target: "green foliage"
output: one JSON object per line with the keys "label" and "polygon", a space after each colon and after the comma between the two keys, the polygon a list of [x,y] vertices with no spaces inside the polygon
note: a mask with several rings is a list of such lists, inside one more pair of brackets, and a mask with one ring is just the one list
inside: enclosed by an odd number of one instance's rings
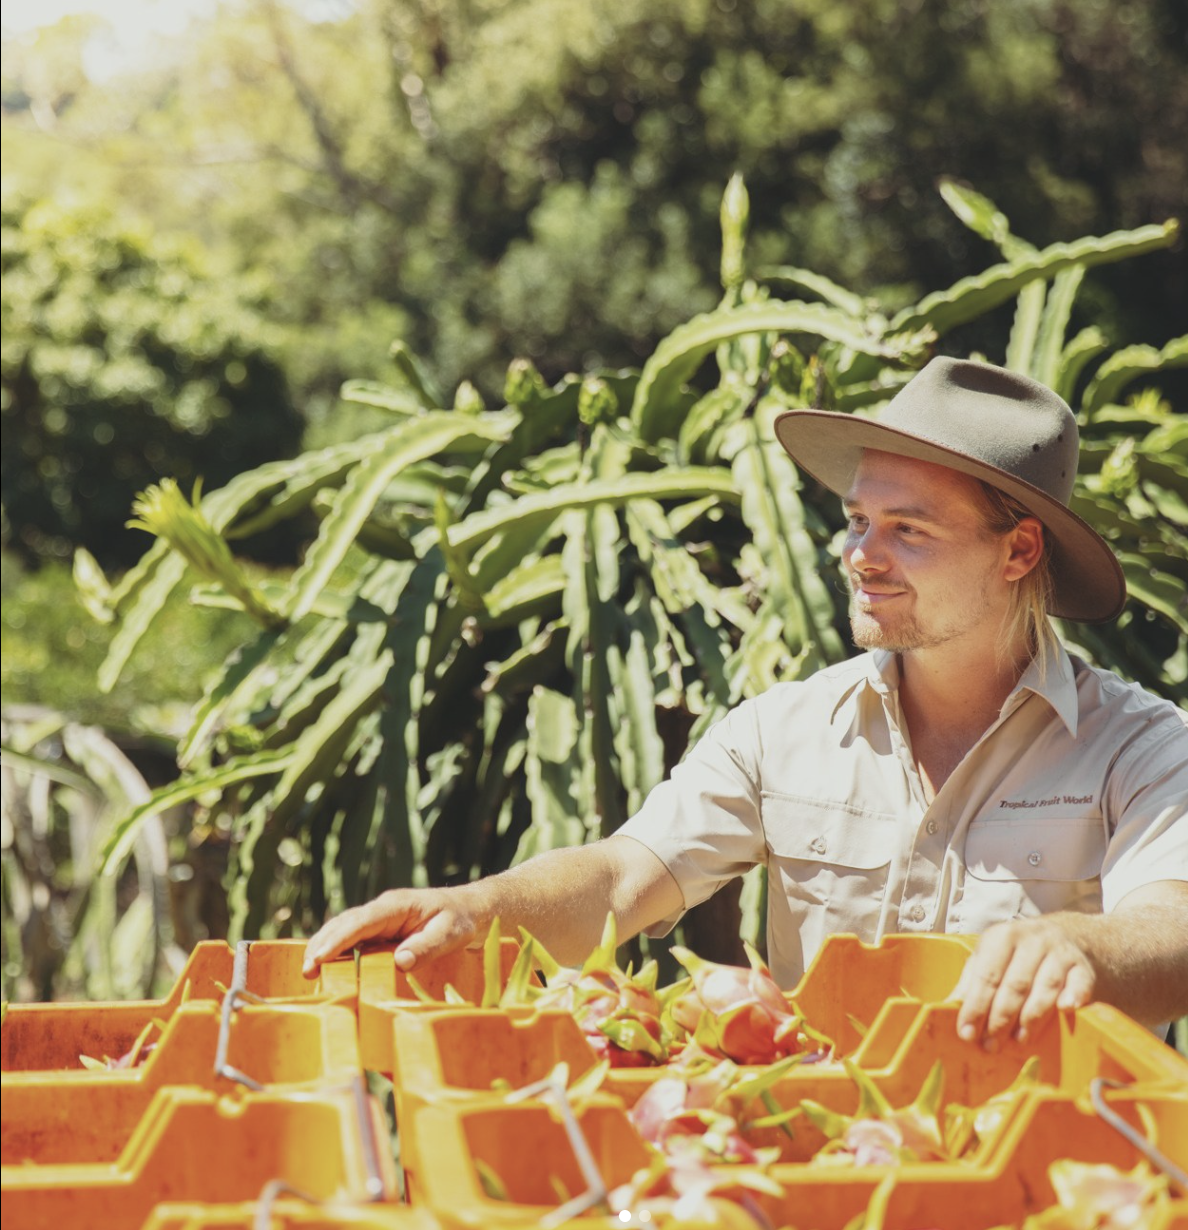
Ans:
{"label": "green foliage", "polygon": [[2,722],[6,833],[0,865],[4,900],[2,978],[4,999],[50,998],[71,993],[98,999],[147,997],[157,990],[174,940],[169,897],[169,855],[164,825],[159,813],[137,831],[134,857],[120,878],[97,875],[96,854],[110,819],[150,794],[143,776],[122,749],[102,732],[44,711],[24,719],[8,717]]}
{"label": "green foliage", "polygon": [[[162,229],[200,237],[235,269],[268,278],[271,318],[286,325],[285,367],[309,403],[320,441],[350,438],[332,401],[342,377],[380,378],[383,357],[375,339],[404,336],[444,387],[468,377],[493,401],[509,354],[533,357],[551,383],[567,372],[640,364],[680,322],[715,305],[719,198],[732,172],[742,170],[751,189],[747,225],[753,267],[806,266],[895,310],[988,264],[987,235],[965,227],[933,192],[941,175],[984,185],[1041,249],[1062,237],[1158,223],[1181,208],[1188,174],[1181,118],[1188,108],[1183,5],[1158,0],[998,0],[730,2],[711,0],[434,0],[359,0],[307,21],[295,5],[247,0],[227,6],[137,72],[91,84],[81,70],[86,33],[78,24],[49,30],[6,60],[5,170],[38,185],[114,201]],[[1081,298],[1119,343],[1165,339],[1185,312],[1181,253],[1097,273]],[[1008,328],[1001,314],[973,320],[960,346],[1001,355]]]}
{"label": "green foliage", "polygon": [[[232,832],[231,929],[249,935],[284,932],[393,885],[467,880],[548,848],[611,834],[682,755],[691,739],[739,700],[846,656],[844,597],[830,582],[840,511],[815,485],[802,486],[772,434],[772,416],[791,404],[863,409],[891,396],[944,333],[1013,296],[1018,298],[1010,358],[1062,374],[1086,356],[1063,335],[1083,269],[1171,244],[1177,228],[1142,228],[1037,251],[997,227],[1008,260],[890,315],[817,274],[783,267],[777,276],[828,301],[775,301],[749,276],[737,182],[723,216],[732,251],[721,306],[674,329],[638,373],[604,371],[547,385],[530,359],[511,363],[502,407],[486,411],[464,390],[449,411],[406,349],[395,350],[398,384],[354,383],[346,394],[389,416],[389,425],[369,437],[255,469],[153,524],[160,541],[114,590],[82,559],[79,572],[100,611],[121,625],[102,676],[110,685],[187,570],[195,599],[252,612],[260,626],[215,679],[179,747],[184,773],[111,826],[103,853],[113,875],[143,826],[164,807],[201,795]],[[1149,554],[1155,566],[1135,583],[1127,618],[1144,630],[1138,650],[1108,630],[1086,643],[1096,658],[1170,695],[1182,686],[1188,619],[1171,591],[1185,564],[1183,431],[1152,392],[1121,408],[1113,400],[1128,381],[1183,360],[1180,341],[1159,351],[1126,349],[1102,363],[1082,388],[1089,460],[1078,506],[1124,548]],[[284,582],[247,591],[229,545],[311,509],[322,519],[301,567]],[[950,189],[953,206],[979,226],[989,203]]]}
{"label": "green foliage", "polygon": [[0,466],[7,536],[25,559],[68,555],[73,546],[84,546],[108,565],[132,562],[141,542],[124,527],[131,496],[158,476],[173,475],[188,483],[200,477],[220,486],[240,470],[293,449],[301,424],[290,402],[283,374],[269,350],[261,321],[241,292],[222,282],[215,284],[186,251],[152,242],[104,211],[29,204],[6,195],[0,218],[0,266],[4,275],[0,308],[0,415],[3,439]]}
{"label": "green foliage", "polygon": [[52,561],[28,571],[16,556],[6,550],[0,557],[0,692],[6,709],[30,707],[68,714],[73,721],[150,740],[166,752],[184,722],[197,685],[251,633],[251,620],[240,612],[195,607],[184,592],[177,590],[151,624],[114,692],[102,694],[93,686],[96,675],[110,649],[116,626],[90,618],[67,566]]}

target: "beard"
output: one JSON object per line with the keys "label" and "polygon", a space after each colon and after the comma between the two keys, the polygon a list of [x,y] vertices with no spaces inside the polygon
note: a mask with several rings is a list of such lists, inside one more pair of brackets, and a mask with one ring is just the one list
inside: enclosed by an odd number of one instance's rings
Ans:
{"label": "beard", "polygon": [[[894,617],[878,616],[870,609],[861,605],[856,595],[859,578],[847,572],[845,578],[850,598],[849,613],[852,639],[856,647],[866,650],[881,650],[893,653],[904,653],[935,648],[955,639],[968,631],[985,612],[988,605],[987,585],[983,584],[970,594],[967,602],[939,622],[922,621],[918,610],[910,609]],[[905,598],[915,597],[915,591],[905,586],[903,592]],[[897,590],[903,583],[885,582]]]}

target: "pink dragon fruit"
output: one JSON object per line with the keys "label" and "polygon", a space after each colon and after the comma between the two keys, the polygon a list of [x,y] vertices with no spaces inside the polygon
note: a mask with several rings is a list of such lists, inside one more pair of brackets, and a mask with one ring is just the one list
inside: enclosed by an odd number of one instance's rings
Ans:
{"label": "pink dragon fruit", "polygon": [[766,1064],[793,1054],[828,1048],[828,1041],[807,1026],[803,1017],[778,988],[762,958],[748,945],[749,969],[706,961],[685,948],[674,946],[673,954],[689,972],[692,984],[670,1004],[671,1017],[707,1052],[745,1064]]}
{"label": "pink dragon fruit", "polygon": [[612,1067],[639,1067],[663,1062],[668,1054],[661,1019],[661,1005],[656,990],[658,967],[653,960],[646,963],[637,974],[619,969],[615,959],[616,939],[614,917],[609,914],[602,941],[579,971],[553,968],[547,989],[534,999],[536,1007],[561,1009],[572,1013],[599,1058],[606,1058]]}

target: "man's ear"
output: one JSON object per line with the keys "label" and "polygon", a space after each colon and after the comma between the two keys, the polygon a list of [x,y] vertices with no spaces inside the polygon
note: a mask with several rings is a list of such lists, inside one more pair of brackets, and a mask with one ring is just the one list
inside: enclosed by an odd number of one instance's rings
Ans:
{"label": "man's ear", "polygon": [[1045,542],[1043,525],[1038,518],[1027,516],[1020,521],[1005,535],[1009,550],[1003,575],[1005,580],[1016,581],[1028,574],[1038,563],[1042,556]]}

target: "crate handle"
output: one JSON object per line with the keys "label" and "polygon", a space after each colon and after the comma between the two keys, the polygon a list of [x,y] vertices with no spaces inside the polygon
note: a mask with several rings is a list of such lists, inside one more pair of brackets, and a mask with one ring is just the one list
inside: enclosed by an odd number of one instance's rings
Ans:
{"label": "crate handle", "polygon": [[551,1230],[605,1202],[608,1195],[608,1189],[591,1151],[589,1144],[573,1111],[564,1085],[552,1077],[521,1088],[508,1095],[505,1101],[513,1103],[536,1097],[556,1105],[576,1160],[587,1185],[585,1191],[542,1217],[539,1223],[542,1230]]}
{"label": "crate handle", "polygon": [[[358,1076],[353,1083],[355,1109],[358,1117],[367,1174],[365,1184],[367,1204],[382,1201],[385,1193],[371,1117],[368,1112],[367,1097],[362,1078]],[[285,1179],[276,1178],[269,1181],[261,1191],[253,1224],[255,1230],[271,1230],[272,1205],[280,1195],[287,1194],[315,1207],[326,1207],[328,1202],[313,1196],[292,1185]]]}
{"label": "crate handle", "polygon": [[262,1190],[258,1198],[256,1211],[253,1223],[254,1230],[271,1230],[273,1204],[280,1195],[285,1194],[293,1196],[312,1206],[321,1207],[324,1202],[294,1187],[283,1179],[273,1179],[268,1182]]}
{"label": "crate handle", "polygon": [[231,986],[224,997],[222,1005],[222,1014],[214,1067],[215,1075],[235,1081],[256,1092],[264,1091],[265,1086],[227,1063],[227,1055],[232,1017],[240,1002],[262,1003],[261,998],[246,990],[250,941],[241,941],[236,945]]}
{"label": "crate handle", "polygon": [[362,1076],[356,1076],[353,1082],[356,1114],[358,1119],[367,1176],[365,1184],[368,1202],[382,1201],[385,1194],[385,1187],[379,1161],[379,1152],[374,1130],[374,1120],[369,1112],[368,1097]]}
{"label": "crate handle", "polygon": [[1162,1152],[1144,1135],[1108,1106],[1103,1093],[1106,1088],[1126,1088],[1125,1083],[1098,1077],[1091,1080],[1089,1089],[1092,1106],[1097,1115],[1136,1148],[1149,1162],[1162,1172],[1183,1192],[1188,1193],[1188,1174]]}

